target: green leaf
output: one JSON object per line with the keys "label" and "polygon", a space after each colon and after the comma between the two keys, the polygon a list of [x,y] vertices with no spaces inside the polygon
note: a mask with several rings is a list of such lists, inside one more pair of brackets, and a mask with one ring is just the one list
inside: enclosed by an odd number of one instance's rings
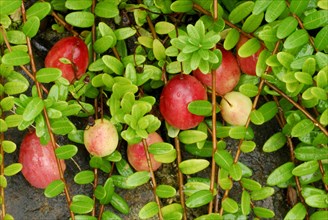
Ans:
{"label": "green leaf", "polygon": [[38,97],[34,97],[28,104],[25,109],[23,113],[23,120],[28,121],[30,121],[34,119],[42,112],[44,107],[44,103],[42,99]]}
{"label": "green leaf", "polygon": [[135,29],[131,27],[123,27],[125,28],[120,28],[115,30],[114,32],[116,36],[117,40],[124,40],[136,34],[136,29]]}
{"label": "green leaf", "polygon": [[310,220],[312,220],[325,219],[328,214],[328,211],[324,210],[319,210],[321,211],[317,211],[312,214],[311,213]]}
{"label": "green leaf", "polygon": [[121,220],[121,218],[117,215],[114,213],[108,210],[107,210],[103,212],[102,216],[102,220]]}
{"label": "green leaf", "polygon": [[257,110],[253,110],[250,115],[250,119],[252,123],[256,125],[260,125],[264,123],[265,121],[263,114],[259,111]]}
{"label": "green leaf", "polygon": [[242,178],[241,181],[242,186],[246,189],[252,191],[256,191],[261,189],[262,188],[261,184],[254,180],[247,178]]}
{"label": "green leaf", "polygon": [[298,21],[293,17],[289,16],[291,17],[286,17],[279,25],[277,29],[277,36],[279,39],[283,39],[287,37],[294,32],[298,25]]}
{"label": "green leaf", "polygon": [[249,97],[253,97],[257,95],[258,93],[258,87],[256,85],[249,83],[245,83],[240,86],[238,90],[245,95]]}
{"label": "green leaf", "polygon": [[164,142],[157,142],[159,143],[154,143],[148,146],[148,149],[149,153],[153,154],[154,155],[159,155],[166,154],[172,151],[173,149],[174,151],[174,148],[172,144]]}
{"label": "green leaf", "polygon": [[299,165],[293,169],[292,174],[296,176],[304,176],[306,175],[315,173],[318,170],[319,166],[318,162],[316,161],[307,161],[309,162],[305,162]]}
{"label": "green leaf", "polygon": [[99,53],[100,54],[106,52],[108,49],[113,47],[115,42],[113,37],[109,35],[105,35],[107,36],[104,36],[96,40],[94,44],[94,48],[95,52]]}
{"label": "green leaf", "polygon": [[254,6],[254,2],[252,1],[247,1],[240,4],[232,10],[230,14],[229,15],[229,20],[234,24],[239,22],[248,16],[253,10]]}
{"label": "green leaf", "polygon": [[92,183],[93,179],[94,181],[95,176],[94,172],[89,170],[84,170],[86,171],[81,171],[74,176],[74,182],[76,182],[78,184],[87,184]]}
{"label": "green leaf", "polygon": [[60,135],[64,135],[69,133],[75,129],[75,127],[73,123],[68,119],[65,117],[61,117],[63,118],[55,119],[55,120],[51,122],[52,131],[56,134]]}
{"label": "green leaf", "polygon": [[295,149],[295,156],[298,160],[305,161],[318,160],[322,160],[327,158],[328,150],[327,148],[319,148],[312,146],[305,146],[303,147],[299,147]]}
{"label": "green leaf", "polygon": [[294,31],[291,35],[290,34],[287,38],[284,43],[284,48],[288,49],[292,49],[298,47],[299,47],[307,43],[309,39],[309,35],[306,30],[302,29]]}
{"label": "green leaf", "polygon": [[246,216],[249,215],[251,208],[251,202],[249,193],[245,190],[243,190],[241,197],[241,208],[242,214]]}
{"label": "green leaf", "polygon": [[[202,215],[194,219],[197,220],[223,220],[223,217],[218,213],[209,213],[211,214]],[[181,216],[180,220],[182,218]]]}
{"label": "green leaf", "polygon": [[4,98],[2,98],[0,102],[0,104],[2,111],[7,111],[11,110],[14,106],[14,97],[10,96]]}
{"label": "green leaf", "polygon": [[221,167],[227,170],[229,170],[233,163],[233,159],[230,153],[226,150],[217,150],[217,151],[214,156],[214,158],[217,164]]}
{"label": "green leaf", "polygon": [[235,213],[237,212],[239,208],[238,207],[238,203],[233,199],[228,197],[226,198],[222,201],[222,206],[223,210],[229,213]]}
{"label": "green leaf", "polygon": [[287,181],[293,176],[292,171],[293,170],[295,166],[294,163],[290,162],[288,162],[284,164],[275,169],[268,177],[267,180],[267,184],[271,186],[278,185]]}
{"label": "green leaf", "polygon": [[168,152],[165,154],[155,154],[154,157],[155,160],[162,163],[171,163],[176,159],[177,155],[176,151],[177,150],[173,149],[172,150]]}
{"label": "green leaf", "polygon": [[35,2],[33,5],[26,10],[26,15],[27,19],[32,18],[30,17],[36,16],[38,17],[40,21],[44,18],[50,13],[51,9],[51,4],[48,2]]}
{"label": "green leaf", "polygon": [[22,164],[18,163],[13,163],[9,165],[4,168],[4,175],[7,176],[12,176],[16,174],[22,170]]}
{"label": "green leaf", "polygon": [[189,112],[196,115],[205,116],[211,115],[212,111],[212,105],[209,101],[205,100],[196,100],[189,103],[187,109],[188,107]]}
{"label": "green leaf", "polygon": [[55,180],[53,181],[48,185],[44,191],[44,195],[48,198],[52,198],[57,196],[63,192],[65,187],[65,185],[63,181],[61,180]]}
{"label": "green leaf", "polygon": [[167,205],[161,208],[162,213],[166,220],[166,216],[168,216],[172,213],[179,213],[181,214],[181,218],[180,219],[182,218],[183,209],[181,205],[182,204],[177,203],[174,203]]}
{"label": "green leaf", "polygon": [[140,209],[139,213],[138,215],[140,219],[146,219],[150,218],[154,216],[159,213],[159,208],[156,202],[150,202],[148,203]]}
{"label": "green leaf", "polygon": [[164,21],[160,21],[155,24],[155,29],[156,33],[161,34],[167,34],[172,31],[175,30],[175,26],[171,23]]}
{"label": "green leaf", "polygon": [[113,18],[119,15],[119,10],[115,1],[101,1],[96,4],[95,10],[95,14],[100,17],[105,18]]}
{"label": "green leaf", "polygon": [[294,75],[297,80],[301,83],[308,85],[312,85],[313,84],[313,80],[311,75],[309,73],[303,72],[295,72],[295,75]]}
{"label": "green leaf", "polygon": [[289,210],[284,219],[284,220],[295,219],[304,219],[307,213],[307,211],[303,204],[299,202],[299,203],[295,204],[293,208]]}
{"label": "green leaf", "polygon": [[63,146],[56,148],[55,152],[57,157],[57,158],[62,159],[69,159],[73,157],[78,151],[78,148],[74,145],[63,145]]}
{"label": "green leaf", "polygon": [[328,124],[328,109],[326,109],[321,115],[319,121],[323,126],[327,126]]}
{"label": "green leaf", "polygon": [[238,51],[238,55],[241,57],[248,57],[254,54],[259,50],[261,46],[259,40],[255,38],[251,38],[253,39],[250,39],[240,47]]}
{"label": "green leaf", "polygon": [[328,43],[326,39],[328,38],[328,26],[326,26],[322,28],[317,34],[314,40],[315,46],[318,50],[326,50],[328,47]]}
{"label": "green leaf", "polygon": [[238,42],[240,37],[240,33],[236,29],[232,28],[233,29],[230,29],[224,41],[223,45],[224,49],[229,50],[230,50],[236,46]]}
{"label": "green leaf", "polygon": [[160,198],[167,198],[174,197],[176,194],[176,189],[173,187],[169,185],[158,185],[156,188],[156,195]]}
{"label": "green leaf", "polygon": [[6,177],[2,175],[0,175],[0,185],[2,188],[6,188],[8,184],[7,181]]}
{"label": "green leaf", "polygon": [[197,130],[184,130],[186,131],[181,131],[179,134],[179,139],[182,143],[186,144],[190,144],[195,143],[201,141],[203,141],[207,139],[207,134],[201,131]]}
{"label": "green leaf", "polygon": [[258,0],[256,1],[255,2],[254,7],[252,13],[257,15],[258,14],[259,14],[265,11],[266,9],[270,4],[273,0]]}
{"label": "green leaf", "polygon": [[126,183],[128,186],[135,187],[140,186],[146,183],[150,180],[150,173],[147,171],[138,171],[127,177]]}
{"label": "green leaf", "polygon": [[62,74],[61,70],[57,68],[43,68],[39,70],[38,70],[36,74],[36,78],[39,82],[44,83],[49,83],[57,80]]}
{"label": "green leaf", "polygon": [[263,147],[263,151],[268,153],[276,151],[283,147],[286,144],[287,140],[286,136],[281,132],[278,132],[273,135],[264,143]]}
{"label": "green leaf", "polygon": [[191,174],[196,173],[208,167],[210,162],[204,159],[188,159],[183,161],[179,164],[179,168],[183,174]]}
{"label": "green leaf", "polygon": [[156,59],[160,61],[161,60],[165,60],[166,56],[165,52],[165,48],[163,44],[157,39],[154,39],[153,42],[153,47],[152,45],[154,55]]}
{"label": "green leaf", "polygon": [[16,149],[16,144],[14,142],[6,140],[3,140],[1,144],[3,149],[5,153],[13,153]]}
{"label": "green leaf", "polygon": [[75,12],[72,12],[66,15],[65,19],[67,23],[68,23],[73,26],[81,28],[86,28],[91,27],[94,23],[94,19],[95,19],[94,15],[90,12],[84,11],[79,11]]}
{"label": "green leaf", "polygon": [[273,0],[268,7],[266,12],[265,15],[265,20],[269,23],[270,23],[274,21],[283,13],[286,8],[286,2],[283,0]]}
{"label": "green leaf", "polygon": [[[9,115],[5,118],[5,122],[4,124],[10,128],[13,127],[17,127],[23,120],[23,116],[21,115]],[[1,124],[1,120],[0,119],[0,131],[2,127],[1,126],[4,126]]]}
{"label": "green leaf", "polygon": [[277,59],[281,65],[283,65],[286,69],[290,69],[291,68],[291,64],[294,60],[294,56],[291,54],[287,52],[282,51],[277,53]]}
{"label": "green leaf", "polygon": [[320,194],[316,195],[312,195],[306,198],[305,200],[306,204],[307,204],[312,207],[317,208],[328,208],[327,194]]}
{"label": "green leaf", "polygon": [[86,214],[92,211],[93,207],[93,200],[90,200],[92,201],[81,199],[83,200],[74,200],[74,196],[71,204],[70,205],[70,210],[75,213],[78,214]]}
{"label": "green leaf", "polygon": [[242,170],[238,163],[234,163],[230,168],[229,173],[233,180],[238,181],[241,179],[242,175]]}
{"label": "green leaf", "polygon": [[264,13],[260,13],[258,14],[253,14],[248,17],[245,21],[241,29],[247,33],[251,33],[255,31],[261,24],[264,17]]}
{"label": "green leaf", "polygon": [[188,12],[192,10],[193,8],[193,2],[190,0],[180,0],[173,2],[170,7],[172,11],[177,12]]}
{"label": "green leaf", "polygon": [[241,151],[245,153],[248,153],[254,151],[254,150],[256,147],[256,143],[252,141],[243,141],[240,147]]}
{"label": "green leaf", "polygon": [[189,197],[187,198],[186,202],[186,206],[189,208],[195,208],[200,207],[209,203],[213,199],[213,195],[211,191],[209,190],[201,190],[193,194]]}
{"label": "green leaf", "polygon": [[15,11],[21,6],[22,2],[21,0],[1,0],[0,3],[0,9],[1,7],[0,15],[8,15],[14,12]]}
{"label": "green leaf", "polygon": [[303,23],[305,29],[310,30],[325,26],[328,22],[328,19],[327,10],[319,10],[312,13],[311,13],[304,18]]}
{"label": "green leaf", "polygon": [[92,1],[90,0],[68,0],[65,2],[65,6],[67,9],[76,10],[81,10],[86,9],[90,7],[91,7],[92,3]]}
{"label": "green leaf", "polygon": [[115,73],[118,75],[122,75],[124,71],[124,67],[120,60],[119,61],[116,57],[108,55],[104,55],[102,58],[102,59],[106,66],[110,69]]}
{"label": "green leaf", "polygon": [[314,125],[312,121],[309,119],[303,119],[294,126],[291,131],[291,135],[294,137],[300,137],[305,135],[310,132],[314,129]]}
{"label": "green leaf", "polygon": [[121,196],[114,192],[112,196],[112,198],[110,202],[110,203],[115,209],[124,214],[128,214],[129,212],[129,207],[127,203]]}
{"label": "green leaf", "polygon": [[10,52],[5,54],[2,58],[2,63],[5,64],[13,66],[17,66],[24,65],[30,62],[30,58],[27,52],[19,50],[14,50]]}
{"label": "green leaf", "polygon": [[310,1],[311,0],[305,0],[301,1],[297,0],[292,0],[290,4],[290,11],[295,14],[299,16],[303,15],[302,14],[307,8]]}
{"label": "green leaf", "polygon": [[234,139],[241,139],[245,137],[246,133],[246,127],[242,126],[233,126],[229,131],[229,137],[233,138]]}
{"label": "green leaf", "polygon": [[264,104],[259,108],[258,109],[258,110],[263,116],[265,122],[269,121],[270,120],[277,114],[278,110],[277,104],[273,101],[269,101]]}
{"label": "green leaf", "polygon": [[253,210],[256,216],[262,218],[273,218],[275,215],[273,211],[269,209],[261,207],[254,207]]}
{"label": "green leaf", "polygon": [[40,20],[37,16],[33,16],[29,18],[28,18],[26,22],[24,24],[22,28],[22,30],[26,36],[30,38],[34,37],[37,33],[39,29],[40,25]]}
{"label": "green leaf", "polygon": [[251,192],[251,199],[256,201],[258,200],[262,200],[267,198],[274,194],[274,188],[270,187],[264,187],[258,190],[255,190]]}

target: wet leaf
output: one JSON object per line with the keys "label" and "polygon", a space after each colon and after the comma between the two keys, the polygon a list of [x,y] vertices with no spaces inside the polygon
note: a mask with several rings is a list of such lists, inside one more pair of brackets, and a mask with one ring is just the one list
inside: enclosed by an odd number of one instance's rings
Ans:
{"label": "wet leaf", "polygon": [[91,181],[93,181],[95,177],[93,171],[87,170],[83,171],[81,171],[74,176],[74,182],[78,184],[88,184],[93,182]]}
{"label": "wet leaf", "polygon": [[12,176],[18,173],[22,170],[22,164],[18,163],[13,163],[9,165],[4,168],[4,175],[7,176]]}
{"label": "wet leaf", "polygon": [[273,135],[264,143],[263,147],[263,151],[266,152],[273,152],[278,150],[284,146],[286,144],[287,140],[286,136],[281,132],[278,132]]}
{"label": "wet leaf", "polygon": [[193,101],[188,104],[188,108],[189,112],[196,115],[205,116],[211,115],[212,111],[212,105],[209,101],[205,100],[195,100],[197,101]]}
{"label": "wet leaf", "polygon": [[51,182],[46,188],[44,192],[44,195],[48,198],[52,198],[57,196],[63,192],[65,187],[64,181],[63,183],[61,180],[55,180]]}
{"label": "wet leaf", "polygon": [[251,202],[249,193],[245,190],[243,190],[241,197],[241,208],[242,214],[247,216],[248,215],[249,215],[251,208]]}
{"label": "wet leaf", "polygon": [[66,15],[65,19],[67,23],[71,24],[71,25],[76,27],[83,28],[91,27],[94,23],[94,16],[91,12],[83,11],[79,11],[75,12],[72,12]]}
{"label": "wet leaf", "polygon": [[307,211],[303,204],[299,202],[300,203],[298,203],[291,209],[290,209],[284,218],[284,220],[295,219],[304,219],[307,213]]}
{"label": "wet leaf", "polygon": [[210,162],[204,159],[188,159],[183,161],[179,164],[179,168],[183,174],[191,174],[196,173],[208,167]]}
{"label": "wet leaf", "polygon": [[71,158],[78,152],[78,148],[74,145],[64,145],[62,146],[57,148],[55,151],[57,158],[62,159],[67,159]]}
{"label": "wet leaf", "polygon": [[254,207],[253,210],[256,216],[263,218],[273,218],[275,215],[273,211],[269,209],[261,207]]}
{"label": "wet leaf", "polygon": [[138,171],[127,177],[126,183],[128,186],[135,187],[140,186],[148,182],[149,182],[150,178],[150,173],[147,171]]}
{"label": "wet leaf", "polygon": [[140,219],[146,219],[150,218],[154,216],[159,212],[159,208],[156,202],[150,202],[148,203],[141,208],[138,215]]}
{"label": "wet leaf", "polygon": [[223,210],[229,213],[235,213],[237,212],[239,208],[238,207],[238,203],[233,199],[228,197],[226,198],[222,201],[222,206]]}
{"label": "wet leaf", "polygon": [[267,180],[267,184],[271,186],[277,185],[285,182],[291,178],[293,176],[292,171],[294,169],[295,165],[291,162],[288,162],[278,167],[268,176]]}
{"label": "wet leaf", "polygon": [[13,66],[17,66],[24,65],[30,62],[30,58],[28,54],[24,51],[18,50],[14,50],[10,52],[5,54],[2,58],[2,63],[5,64]]}
{"label": "wet leaf", "polygon": [[176,194],[176,189],[173,187],[169,185],[158,185],[156,188],[156,195],[161,198],[167,198],[174,197]]}
{"label": "wet leaf", "polygon": [[274,194],[274,188],[270,187],[264,187],[258,190],[255,190],[251,192],[251,199],[256,201],[259,200],[263,200],[269,197]]}
{"label": "wet leaf", "polygon": [[211,191],[209,190],[201,190],[193,194],[189,197],[187,198],[186,202],[186,206],[189,208],[195,208],[200,207],[209,203],[213,199],[213,195]]}
{"label": "wet leaf", "polygon": [[181,131],[179,134],[179,139],[182,143],[186,144],[190,144],[205,140],[206,140],[207,136],[207,134],[201,131],[197,130],[187,130],[185,131]]}
{"label": "wet leaf", "polygon": [[39,82],[44,83],[49,83],[54,81],[58,79],[62,74],[61,70],[57,68],[43,68],[39,70],[38,70],[36,74],[36,78]]}
{"label": "wet leaf", "polygon": [[230,14],[229,15],[229,20],[234,24],[239,22],[248,16],[253,10],[254,6],[254,2],[250,1],[247,1],[240,4],[232,10]]}

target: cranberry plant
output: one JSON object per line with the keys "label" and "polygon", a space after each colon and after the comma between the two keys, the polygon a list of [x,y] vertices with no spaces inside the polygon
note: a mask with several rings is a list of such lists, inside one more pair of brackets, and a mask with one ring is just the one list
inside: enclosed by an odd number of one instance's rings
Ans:
{"label": "cranberry plant", "polygon": [[[160,219],[189,219],[188,211],[208,207],[196,219],[225,219],[274,218],[275,212],[259,202],[269,198],[279,191],[287,190],[291,203],[284,219],[322,219],[327,216],[328,168],[327,160],[328,88],[328,30],[327,3],[323,0],[257,0],[253,1],[221,0],[206,1],[200,0],[106,0],[102,1],[88,0],[60,0],[25,2],[18,0],[0,0],[0,116],[0,163],[0,188],[3,219],[13,219],[15,213],[6,213],[6,203],[10,203],[10,199],[6,198],[7,179],[21,171],[22,165],[17,162],[5,164],[5,155],[16,151],[16,144],[6,135],[9,128],[27,132],[33,128],[43,144],[51,144],[58,160],[73,160],[78,151],[84,151],[84,130],[95,125],[95,120],[107,120],[115,126],[119,139],[116,151],[103,157],[89,155],[89,169],[74,173],[74,183],[68,183],[59,165],[60,179],[51,182],[44,190],[45,197],[66,196],[67,212],[71,219],[121,219],[130,212],[129,202],[120,195],[119,190],[131,190],[150,182],[154,198],[140,209],[136,218],[147,219],[156,216]],[[186,111],[202,119],[191,127],[178,129],[173,122],[165,121],[164,113],[159,110],[161,94],[171,79],[183,78],[184,74],[192,76],[194,71],[212,75],[212,86],[205,86],[208,98],[196,98],[188,103],[171,103],[178,109],[167,113],[182,117],[181,113]],[[79,61],[73,61],[59,53],[59,49],[53,52],[60,61],[57,67],[40,67],[36,65],[37,56],[31,41],[44,30],[41,23],[52,21],[50,31],[59,35],[72,35],[83,40],[88,49],[88,62],[86,71],[82,76],[79,71]],[[277,151],[285,151],[290,160],[272,169],[264,184],[253,176],[253,168],[244,164],[241,155],[254,153],[255,148],[260,148],[267,154]],[[226,94],[217,93],[215,72],[225,60],[219,47],[234,53],[242,71],[238,84]],[[126,147],[140,142],[144,145],[149,171],[136,171],[130,166],[126,157]],[[177,181],[175,185],[160,183],[157,176],[161,169],[153,171],[150,156],[160,163],[177,166]],[[256,144],[253,128],[274,121],[282,128],[268,138],[262,146]],[[71,194],[70,184],[92,185],[92,194]],[[146,139],[154,132],[161,134],[164,141],[148,145]],[[64,137],[70,144],[59,146],[57,137]],[[68,73],[59,66],[68,65],[72,71],[69,78],[65,77]],[[237,197],[231,195],[234,190],[239,190],[241,196]],[[83,121],[85,125],[81,127],[76,121]],[[167,203],[168,198],[174,202]]]}

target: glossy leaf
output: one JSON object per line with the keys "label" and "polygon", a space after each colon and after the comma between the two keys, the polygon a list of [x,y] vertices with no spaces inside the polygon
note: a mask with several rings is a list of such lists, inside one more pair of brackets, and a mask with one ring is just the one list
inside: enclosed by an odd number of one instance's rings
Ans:
{"label": "glossy leaf", "polygon": [[189,208],[195,208],[200,207],[209,203],[213,199],[213,195],[211,191],[209,190],[201,190],[197,192],[196,192],[186,199],[186,206]]}
{"label": "glossy leaf", "polygon": [[247,216],[250,213],[251,209],[251,199],[249,193],[245,190],[243,190],[241,197],[241,208],[242,214]]}
{"label": "glossy leaf", "polygon": [[82,200],[80,200],[74,201],[74,199],[70,205],[70,210],[75,213],[78,214],[86,214],[92,211],[93,207],[93,202]]}
{"label": "glossy leaf", "polygon": [[254,151],[254,150],[256,147],[256,143],[252,141],[243,141],[240,147],[241,151],[245,153],[248,153]]}
{"label": "glossy leaf", "polygon": [[111,200],[114,193],[115,188],[114,183],[114,181],[112,177],[110,178],[108,178],[103,186],[104,190],[106,193],[104,197],[100,200],[100,204],[104,205],[110,203],[110,199]]}
{"label": "glossy leaf", "polygon": [[91,27],[94,23],[94,19],[95,19],[93,14],[89,12],[85,11],[79,11],[75,12],[72,12],[66,15],[65,19],[67,23],[71,24],[71,25],[76,27],[83,28]]}
{"label": "glossy leaf", "polygon": [[303,136],[308,133],[312,131],[314,129],[314,125],[312,121],[309,119],[303,119],[294,126],[291,131],[291,135],[294,137],[299,137]]}
{"label": "glossy leaf", "polygon": [[232,10],[230,14],[229,15],[229,20],[234,24],[239,22],[245,18],[253,11],[254,4],[255,3],[251,1],[247,1],[240,4]]}
{"label": "glossy leaf", "polygon": [[154,216],[159,212],[159,208],[156,202],[150,202],[148,203],[140,209],[139,213],[138,214],[139,218],[142,219],[146,219],[150,218]]}
{"label": "glossy leaf", "polygon": [[266,152],[273,152],[278,150],[284,146],[286,144],[287,140],[286,136],[281,132],[278,132],[273,135],[264,143],[263,147],[263,151]]}
{"label": "glossy leaf", "polygon": [[255,31],[261,24],[264,17],[264,13],[260,13],[258,14],[253,14],[248,17],[245,21],[241,29],[247,33],[251,33]]}
{"label": "glossy leaf", "polygon": [[113,212],[112,212],[108,210],[107,210],[103,212],[102,216],[102,220],[121,220],[121,218]]}
{"label": "glossy leaf", "polygon": [[3,140],[1,144],[2,147],[4,152],[7,153],[13,153],[16,149],[16,144],[14,142],[7,140]]}
{"label": "glossy leaf", "polygon": [[318,170],[319,166],[318,162],[316,161],[307,161],[309,162],[305,162],[299,165],[293,169],[292,174],[296,176],[302,176],[306,175],[311,174]]}
{"label": "glossy leaf", "polygon": [[283,0],[273,0],[268,7],[267,10],[265,14],[265,20],[269,23],[273,22],[274,21],[282,14],[286,7],[286,2]]}
{"label": "glossy leaf", "polygon": [[239,210],[238,206],[237,202],[233,199],[228,197],[226,198],[222,201],[222,206],[223,210],[229,213],[235,213]]}
{"label": "glossy leaf", "polygon": [[9,165],[4,168],[4,175],[7,176],[12,176],[18,173],[22,170],[22,164],[18,163],[13,163]]}
{"label": "glossy leaf", "polygon": [[9,65],[16,66],[24,65],[30,62],[30,58],[28,54],[24,51],[18,50],[14,50],[10,52],[5,54],[2,58],[2,63]]}
{"label": "glossy leaf", "polygon": [[189,144],[195,143],[201,141],[206,140],[207,136],[207,134],[201,131],[197,130],[187,130],[185,131],[181,131],[179,134],[179,139],[182,143]]}
{"label": "glossy leaf", "polygon": [[56,156],[60,159],[67,159],[71,158],[78,152],[78,148],[74,145],[64,145],[60,147],[59,147],[55,150]]}
{"label": "glossy leaf", "polygon": [[208,167],[210,162],[204,159],[188,159],[183,161],[179,164],[179,168],[183,174],[191,174],[196,173]]}
{"label": "glossy leaf", "polygon": [[251,195],[251,199],[256,201],[258,200],[262,200],[267,198],[274,194],[274,188],[270,187],[265,187],[261,188],[262,189],[252,191],[250,197]]}
{"label": "glossy leaf", "polygon": [[63,183],[61,180],[54,180],[56,181],[52,181],[46,188],[44,192],[44,195],[48,198],[52,198],[57,196],[63,192],[65,187],[64,181]]}
{"label": "glossy leaf", "polygon": [[197,100],[190,102],[188,105],[188,110],[193,114],[203,116],[207,116],[211,114],[212,112],[212,105],[209,101],[203,100]]}
{"label": "glossy leaf", "polygon": [[76,182],[78,184],[87,184],[91,183],[94,179],[95,178],[94,174],[95,175],[92,171],[86,170],[85,171],[81,171],[74,176],[74,182]]}
{"label": "glossy leaf", "polygon": [[278,167],[268,176],[267,180],[267,184],[271,186],[277,185],[283,183],[287,181],[293,176],[292,171],[294,169],[295,165],[291,162],[288,162]]}
{"label": "glossy leaf", "polygon": [[290,35],[292,33],[296,30],[298,24],[297,20],[293,17],[286,17],[279,25],[277,29],[277,36],[279,39],[283,39]]}
{"label": "glossy leaf", "polygon": [[227,170],[229,170],[233,163],[233,159],[230,153],[226,150],[219,150],[215,153],[214,158],[215,160],[218,165],[223,168]]}
{"label": "glossy leaf", "polygon": [[252,191],[257,191],[261,189],[262,188],[261,184],[254,180],[247,178],[242,178],[241,181],[242,186],[246,189]]}
{"label": "glossy leaf", "polygon": [[147,171],[138,171],[127,177],[126,183],[128,186],[135,187],[140,186],[146,183],[150,180],[150,173]]}
{"label": "glossy leaf", "polygon": [[127,203],[121,196],[114,192],[111,199],[110,204],[117,210],[123,214],[128,214],[130,210],[130,209]]}
{"label": "glossy leaf", "polygon": [[236,46],[239,40],[240,36],[240,34],[236,29],[232,28],[233,29],[230,29],[224,41],[223,45],[224,49],[229,50],[230,50]]}
{"label": "glossy leaf", "polygon": [[259,40],[255,38],[251,38],[253,39],[250,39],[240,47],[238,51],[238,55],[241,57],[248,57],[254,54],[259,50],[261,46]]}
{"label": "glossy leaf", "polygon": [[39,82],[44,83],[49,83],[54,81],[58,79],[62,74],[61,70],[57,68],[43,68],[39,70],[38,70],[36,74],[36,78]]}
{"label": "glossy leaf", "polygon": [[253,210],[256,216],[263,218],[273,218],[275,215],[273,211],[269,209],[261,207],[254,207]]}
{"label": "glossy leaf", "polygon": [[298,203],[291,209],[290,209],[284,218],[284,220],[295,219],[304,219],[307,213],[307,211],[303,204],[299,202],[300,203]]}
{"label": "glossy leaf", "polygon": [[319,195],[314,195],[310,196],[305,199],[306,204],[312,207],[317,208],[328,208],[327,194],[317,194]]}
{"label": "glossy leaf", "polygon": [[287,49],[291,49],[302,46],[303,45],[307,43],[309,39],[309,36],[306,30],[302,29],[294,31],[291,35],[290,34],[287,38],[284,43],[284,47]]}
{"label": "glossy leaf", "polygon": [[169,185],[158,185],[156,188],[156,195],[160,198],[167,198],[174,197],[176,194],[176,189],[173,187]]}

